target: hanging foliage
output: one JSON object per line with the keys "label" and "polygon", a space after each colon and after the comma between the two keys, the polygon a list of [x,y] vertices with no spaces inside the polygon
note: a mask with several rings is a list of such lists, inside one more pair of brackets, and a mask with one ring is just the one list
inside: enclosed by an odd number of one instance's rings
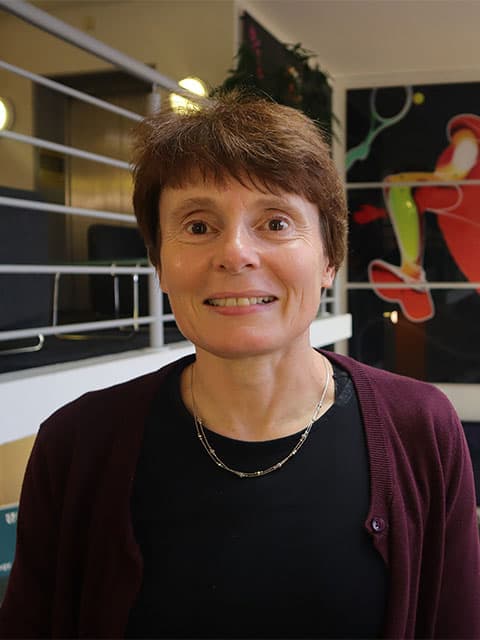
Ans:
{"label": "hanging foliage", "polygon": [[327,139],[331,141],[333,127],[339,123],[332,111],[332,94],[328,75],[319,68],[318,64],[313,65],[312,60],[316,57],[314,53],[304,48],[300,44],[290,45],[283,45],[285,52],[282,62],[265,64],[263,58],[262,44],[254,29],[250,28],[248,37],[241,45],[235,58],[235,66],[228,71],[228,75],[222,84],[213,90],[212,95],[230,91],[235,88],[245,88],[251,91],[266,94],[277,102],[300,110],[316,122],[326,135]]}

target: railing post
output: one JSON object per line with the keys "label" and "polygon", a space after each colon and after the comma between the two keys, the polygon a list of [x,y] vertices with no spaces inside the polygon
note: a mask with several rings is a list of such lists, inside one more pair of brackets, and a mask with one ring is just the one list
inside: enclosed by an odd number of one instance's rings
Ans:
{"label": "railing post", "polygon": [[[164,345],[164,335],[163,308],[163,295],[160,289],[156,272],[148,275],[149,289],[149,315],[154,317],[154,321],[150,324],[150,347],[154,348],[158,348]],[[148,97],[148,112],[152,114],[159,110],[161,106],[161,97],[156,85],[152,85],[152,90]]]}
{"label": "railing post", "polygon": [[147,103],[147,109],[149,114],[153,114],[159,110],[161,106],[161,96],[157,85],[153,84],[151,92],[148,94]]}
{"label": "railing post", "polygon": [[160,289],[156,272],[148,275],[149,303],[149,315],[154,318],[150,325],[150,346],[153,348],[158,348],[164,345],[164,323],[162,318],[163,314],[163,295]]}

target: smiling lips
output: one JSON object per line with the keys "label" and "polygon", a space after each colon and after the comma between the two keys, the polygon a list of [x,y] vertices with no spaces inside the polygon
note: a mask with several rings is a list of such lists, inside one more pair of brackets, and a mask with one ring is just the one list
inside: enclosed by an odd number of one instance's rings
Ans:
{"label": "smiling lips", "polygon": [[275,296],[262,296],[260,297],[237,297],[215,298],[209,298],[204,302],[208,305],[218,307],[245,307],[253,305],[268,304],[272,302],[276,299]]}

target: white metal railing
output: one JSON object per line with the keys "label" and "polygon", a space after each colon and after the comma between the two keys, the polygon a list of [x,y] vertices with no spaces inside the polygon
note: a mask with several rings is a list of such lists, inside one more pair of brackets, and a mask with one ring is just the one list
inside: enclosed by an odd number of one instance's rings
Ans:
{"label": "white metal railing", "polygon": [[474,179],[462,180],[430,180],[416,181],[400,180],[393,182],[387,180],[383,181],[361,182],[350,182],[346,183],[346,188],[349,190],[380,189],[402,187],[415,187],[438,186],[445,187],[468,186],[480,185],[480,179]]}
{"label": "white metal railing", "polygon": [[[23,329],[7,331],[2,331],[1,340],[7,341],[40,336],[68,334],[75,332],[84,332],[96,330],[101,330],[131,326],[149,324],[155,321],[154,316],[142,316],[137,318],[133,317],[114,320],[87,322],[64,324],[56,326],[49,325],[30,329]],[[163,319],[173,319],[173,316],[162,316]]]}
{"label": "white metal railing", "polygon": [[7,62],[0,60],[0,68],[11,72],[19,76],[63,94],[93,105],[104,110],[106,110],[134,121],[140,121],[144,118],[136,113],[77,90],[37,74],[33,73]]}
{"label": "white metal railing", "polygon": [[366,282],[348,282],[348,288],[353,290],[372,289],[420,289],[418,290],[435,289],[439,290],[446,289],[476,289],[480,288],[480,282],[464,282],[446,281],[438,282],[422,281],[420,282],[412,280],[411,282],[395,283],[383,283],[383,282],[374,284]]}
{"label": "white metal railing", "polygon": [[74,214],[78,216],[91,217],[102,219],[126,222],[136,223],[135,216],[126,214],[111,212],[90,209],[50,203],[0,196],[0,205],[25,209],[65,214]]}
{"label": "white metal railing", "polygon": [[156,271],[151,267],[134,266],[128,267],[116,266],[113,261],[112,266],[84,266],[62,265],[14,265],[0,264],[0,274],[71,274],[106,274],[110,275],[121,274],[129,275],[138,274],[152,274]]}
{"label": "white metal railing", "polygon": [[47,149],[62,154],[89,160],[122,169],[129,170],[131,166],[127,162],[87,151],[73,147],[63,145],[42,139],[10,131],[4,130],[0,132],[0,137],[2,137],[20,142],[29,144],[35,147]]}

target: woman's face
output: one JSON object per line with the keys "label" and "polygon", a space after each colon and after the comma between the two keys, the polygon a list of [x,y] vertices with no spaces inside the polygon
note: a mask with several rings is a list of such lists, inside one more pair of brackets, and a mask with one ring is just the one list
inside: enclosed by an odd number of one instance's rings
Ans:
{"label": "woman's face", "polygon": [[159,276],[162,290],[167,293],[179,327],[184,335],[199,348],[221,357],[246,357],[289,350],[308,341],[309,326],[318,311],[321,288],[331,285],[335,271],[326,258],[320,231],[318,207],[300,196],[289,193],[275,195],[257,190],[254,186],[247,187],[232,179],[220,187],[199,177],[183,188],[164,188],[159,201],[161,237]]}

